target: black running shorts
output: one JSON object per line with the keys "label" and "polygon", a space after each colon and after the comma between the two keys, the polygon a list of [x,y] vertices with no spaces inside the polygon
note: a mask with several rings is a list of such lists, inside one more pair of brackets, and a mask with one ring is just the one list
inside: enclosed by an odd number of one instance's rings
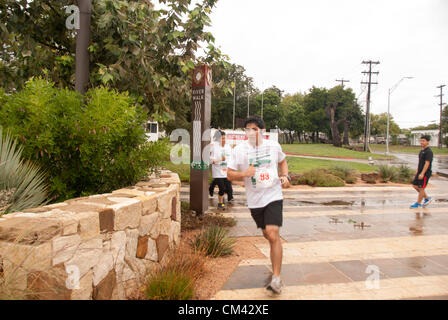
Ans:
{"label": "black running shorts", "polygon": [[426,188],[429,181],[431,175],[425,174],[423,179],[418,179],[418,175],[420,174],[417,174],[414,179],[413,184],[414,185],[420,188],[426,189],[424,188]]}
{"label": "black running shorts", "polygon": [[214,181],[216,185],[217,183],[219,190],[218,195],[221,196],[223,196],[226,190],[226,183],[227,179],[225,178],[214,178]]}
{"label": "black running shorts", "polygon": [[283,214],[282,215],[283,207],[283,200],[277,200],[279,201],[274,201],[270,203],[265,207],[261,208],[250,209],[252,217],[256,223],[257,228],[266,229],[266,225],[275,225],[280,227],[282,226]]}

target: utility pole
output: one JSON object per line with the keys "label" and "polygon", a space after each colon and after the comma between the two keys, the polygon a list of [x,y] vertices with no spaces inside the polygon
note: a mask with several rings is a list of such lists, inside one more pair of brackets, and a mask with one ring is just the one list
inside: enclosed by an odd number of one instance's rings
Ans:
{"label": "utility pole", "polygon": [[262,92],[262,96],[261,111],[261,119],[263,119],[263,111],[264,95],[264,84],[262,84],[263,89]]}
{"label": "utility pole", "polygon": [[388,93],[388,105],[387,120],[386,139],[386,155],[389,154],[389,140],[390,114],[390,98],[391,94],[398,86],[403,80],[408,79],[413,79],[413,77],[404,77],[400,79],[393,87],[389,88]]}
{"label": "utility pole", "polygon": [[235,95],[236,91],[236,78],[235,81],[231,84],[233,84],[233,90],[234,88],[233,96],[234,100],[233,98],[233,130],[235,130],[235,113],[236,97]]}
{"label": "utility pole", "polygon": [[247,103],[248,101],[247,108],[247,117],[251,116],[250,115],[249,109],[250,103],[250,92],[248,92],[248,98]]}
{"label": "utility pole", "polygon": [[344,80],[343,78],[340,80],[336,80],[334,81],[341,82],[343,88],[344,86],[344,82],[350,82],[350,80]]}
{"label": "utility pole", "polygon": [[436,87],[440,89],[440,95],[436,96],[439,97],[440,97],[440,117],[439,134],[439,138],[438,147],[441,148],[442,148],[443,145],[442,140],[442,121],[443,103],[443,87],[447,86],[445,85],[439,85],[441,86]]}
{"label": "utility pole", "polygon": [[368,60],[370,61],[363,61],[362,64],[368,64],[369,66],[369,71],[365,71],[361,72],[364,74],[368,74],[369,78],[368,82],[361,82],[361,84],[367,84],[368,86],[367,96],[366,115],[365,125],[364,144],[364,152],[368,152],[368,146],[370,138],[370,105],[371,89],[371,85],[374,84],[379,84],[376,82],[372,82],[372,74],[377,74],[378,76],[379,72],[372,72],[372,64],[380,64],[380,62],[378,61],[374,61]]}
{"label": "utility pole", "polygon": [[78,2],[80,14],[80,28],[77,33],[76,40],[75,72],[75,90],[84,95],[86,91],[89,80],[89,53],[88,48],[90,44],[90,35],[91,13],[91,0],[80,0]]}

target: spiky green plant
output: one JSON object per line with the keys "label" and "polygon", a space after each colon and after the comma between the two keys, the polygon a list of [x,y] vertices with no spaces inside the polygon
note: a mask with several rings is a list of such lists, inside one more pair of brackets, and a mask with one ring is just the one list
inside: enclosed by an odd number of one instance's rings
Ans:
{"label": "spiky green plant", "polygon": [[3,129],[0,125],[0,215],[25,209],[39,206],[47,202],[47,186],[45,174],[35,165],[27,161],[23,161],[22,156],[22,152],[23,148],[7,133],[3,134]]}
{"label": "spiky green plant", "polygon": [[377,170],[381,178],[382,182],[386,182],[393,181],[396,177],[396,172],[394,169],[394,167],[387,165],[380,165]]}
{"label": "spiky green plant", "polygon": [[206,260],[202,253],[198,251],[190,253],[183,251],[179,248],[169,254],[168,259],[160,267],[153,270],[149,275],[146,282],[146,287],[144,291],[146,298],[152,300],[188,300],[192,299],[195,293],[195,287],[197,282],[203,274]]}
{"label": "spiky green plant", "polygon": [[207,256],[215,257],[226,256],[232,254],[234,245],[236,241],[234,238],[229,238],[227,230],[219,226],[209,226],[198,235],[192,243],[194,248],[202,252]]}

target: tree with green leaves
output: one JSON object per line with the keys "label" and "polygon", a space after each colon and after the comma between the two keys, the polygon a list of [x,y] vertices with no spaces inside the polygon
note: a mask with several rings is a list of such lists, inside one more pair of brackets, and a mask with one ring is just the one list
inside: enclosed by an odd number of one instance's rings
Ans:
{"label": "tree with green leaves", "polygon": [[412,130],[438,130],[439,128],[439,124],[437,123],[431,123],[433,124],[418,126],[411,129]]}
{"label": "tree with green leaves", "polygon": [[300,93],[296,93],[292,95],[288,94],[282,99],[280,106],[280,123],[279,127],[284,131],[287,138],[287,143],[294,143],[293,131],[294,132],[298,140],[302,141],[301,137],[306,128],[307,120],[305,115],[304,102],[304,95]]}
{"label": "tree with green leaves", "polygon": [[[371,134],[374,135],[381,135],[386,136],[387,128],[387,113],[383,113],[379,114],[371,114]],[[389,121],[389,134],[392,135],[396,135],[400,134],[401,130],[397,123],[395,123],[392,116],[390,116]]]}
{"label": "tree with green leaves", "polygon": [[306,131],[312,133],[312,139],[315,143],[319,142],[319,138],[318,133],[321,132],[326,133],[328,137],[331,134],[330,125],[327,115],[325,113],[325,109],[328,104],[328,90],[325,88],[318,88],[313,86],[308,93],[304,96],[304,105],[305,113],[307,118]]}
{"label": "tree with green leaves", "polygon": [[263,119],[265,123],[266,130],[275,129],[280,126],[280,106],[282,98],[283,91],[275,86],[272,86],[264,90],[263,95],[259,93],[256,98],[257,102],[257,110],[256,114],[261,116],[261,106],[263,103]]}
{"label": "tree with green leaves", "polygon": [[[155,8],[153,2],[146,0],[123,1],[119,0],[95,0],[92,7],[90,58],[90,88],[103,84],[122,92],[127,91],[132,95],[141,99],[141,103],[153,120],[163,122],[174,118],[176,105],[174,101],[188,101],[191,87],[191,73],[196,64],[205,63],[210,65],[226,63],[219,49],[215,47],[213,35],[204,29],[212,23],[209,16],[217,0],[200,0],[193,6],[191,0],[158,0],[162,8]],[[65,7],[78,3],[72,0],[0,0],[0,85],[8,92],[12,92],[23,87],[26,81],[32,77],[43,76],[59,87],[74,88],[75,44],[75,30],[68,30],[65,25],[68,16],[65,12]],[[205,52],[203,57],[198,57],[198,51],[202,46]]]}
{"label": "tree with green leaves", "polygon": [[442,112],[442,132],[443,136],[445,136],[443,140],[442,140],[444,145],[445,144],[448,148],[448,105],[445,105]]}
{"label": "tree with green leaves", "polygon": [[[238,119],[238,118],[242,119],[247,117],[247,99],[248,95],[252,96],[258,91],[254,86],[252,78],[246,75],[246,71],[243,66],[235,64],[230,64],[226,65],[220,64],[213,67],[213,82],[214,80],[212,99],[212,103],[211,126],[215,128],[232,128],[233,124],[233,113],[234,93],[235,91],[235,118]],[[257,108],[254,105],[255,99],[251,98],[250,101],[250,108],[249,112],[251,113]],[[232,83],[235,85],[234,91],[232,87]],[[238,127],[237,122],[234,126]]]}
{"label": "tree with green leaves", "polygon": [[[342,144],[349,145],[349,133],[351,128],[358,129],[362,123],[362,112],[360,106],[356,103],[355,95],[351,88],[345,88],[341,85],[334,87],[328,91],[328,102],[329,104],[326,109],[326,112],[330,120],[331,135],[333,140],[333,145],[340,147]],[[343,140],[341,141],[339,133],[343,129]]]}

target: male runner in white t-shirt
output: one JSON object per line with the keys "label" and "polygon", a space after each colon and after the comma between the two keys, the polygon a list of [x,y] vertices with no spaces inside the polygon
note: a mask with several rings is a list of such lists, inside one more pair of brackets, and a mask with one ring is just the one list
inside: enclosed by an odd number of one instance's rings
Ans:
{"label": "male runner in white t-shirt", "polygon": [[[256,223],[258,228],[261,228],[264,236],[270,242],[270,255],[273,273],[271,282],[266,288],[278,294],[281,293],[282,283],[280,279],[280,275],[282,260],[282,246],[279,234],[279,229],[282,225],[283,218],[282,214],[283,204],[283,200],[282,187],[286,188],[290,186],[286,158],[278,142],[263,139],[263,134],[265,127],[263,120],[255,115],[247,118],[244,125],[246,134],[248,140],[236,146],[233,151],[231,158],[228,164],[227,178],[231,181],[238,180],[243,180],[245,184],[247,202],[252,216]],[[280,169],[280,177],[277,171]]]}

